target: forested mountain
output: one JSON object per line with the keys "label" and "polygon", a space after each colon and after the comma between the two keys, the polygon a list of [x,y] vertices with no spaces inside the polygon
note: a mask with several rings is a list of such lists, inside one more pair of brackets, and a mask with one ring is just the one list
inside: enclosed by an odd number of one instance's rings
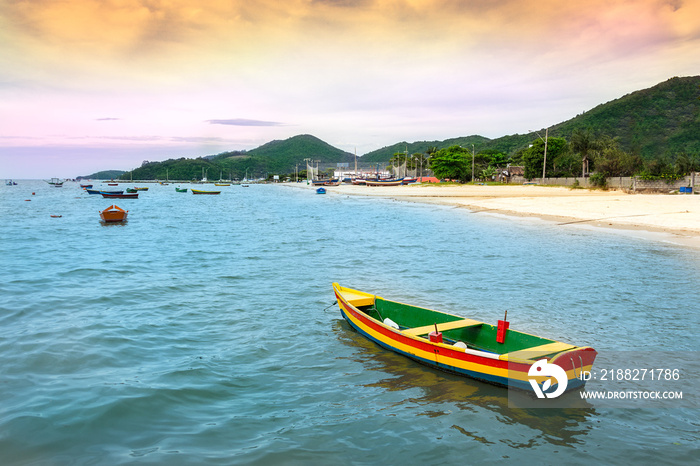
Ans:
{"label": "forested mountain", "polygon": [[172,159],[161,162],[146,162],[139,168],[123,175],[121,179],[157,179],[200,180],[205,176],[209,179],[243,179],[246,175],[250,178],[264,177],[268,174],[279,174],[294,173],[297,164],[300,171],[306,169],[304,158],[323,163],[349,162],[354,160],[354,155],[334,147],[311,135],[299,135],[281,141],[275,140],[249,151],[240,151],[226,152],[213,156],[202,157],[195,159]]}
{"label": "forested mountain", "polygon": [[551,134],[569,139],[573,131],[589,129],[598,136],[618,137],[622,149],[640,155],[645,159],[681,153],[700,154],[700,76],[694,77],[675,77],[648,89],[637,91],[602,105],[553,127]]}
{"label": "forested mountain", "polygon": [[[590,130],[593,136],[618,138],[621,149],[641,156],[645,159],[681,153],[700,154],[700,76],[682,78],[676,77],[648,89],[637,91],[594,108],[569,120],[550,127],[549,137],[562,137],[569,140],[576,130]],[[407,148],[409,153],[424,153],[430,146],[440,149],[458,145],[471,150],[473,143],[477,152],[492,151],[511,154],[526,147],[539,138],[536,133],[510,135],[495,139],[473,136],[437,141],[425,141],[410,143],[403,142],[362,155],[361,161],[388,162],[395,153],[403,153]]]}
{"label": "forested mountain", "polygon": [[83,179],[108,180],[118,178],[127,172],[120,170],[105,170],[107,171],[102,171],[94,173],[90,175],[82,176],[77,177],[78,180]]}
{"label": "forested mountain", "polygon": [[[700,157],[700,76],[672,78],[651,88],[634,92],[590,110],[549,128],[549,137],[571,141],[573,134],[585,132],[594,139],[613,138],[621,150],[648,161],[663,158],[674,160],[679,156]],[[354,155],[334,147],[311,135],[298,135],[282,141],[273,141],[252,150],[229,152],[192,159],[169,160],[162,162],[147,162],[140,168],[122,175],[121,179],[179,179],[183,180],[200,179],[205,175],[210,179],[226,178],[259,177],[268,174],[293,174],[296,166],[301,170],[305,169],[304,158],[325,163],[354,162]],[[440,149],[458,145],[471,152],[473,146],[477,154],[504,154],[518,163],[523,151],[540,138],[536,133],[510,135],[495,139],[475,135],[438,141],[401,142],[363,155],[359,160],[366,163],[387,163],[397,153],[426,153],[431,146]]]}

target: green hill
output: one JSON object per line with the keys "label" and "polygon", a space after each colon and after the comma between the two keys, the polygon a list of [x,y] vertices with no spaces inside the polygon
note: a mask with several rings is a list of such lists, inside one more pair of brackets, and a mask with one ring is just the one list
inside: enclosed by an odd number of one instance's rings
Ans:
{"label": "green hill", "polygon": [[473,144],[482,149],[490,140],[482,136],[473,135],[473,136],[449,139],[444,141],[421,141],[410,143],[402,142],[373,151],[363,155],[360,160],[364,163],[369,162],[373,163],[378,162],[387,162],[392,158],[395,153],[403,153],[407,151],[409,155],[416,153],[425,153],[430,147],[436,147],[439,149],[455,145],[471,148]]}
{"label": "green hill", "polygon": [[334,147],[311,135],[299,135],[281,141],[275,140],[249,151],[234,151],[192,159],[172,159],[161,162],[147,162],[139,168],[123,175],[121,179],[173,179],[184,180],[201,179],[205,176],[209,179],[217,179],[221,177],[225,179],[235,179],[264,177],[268,174],[279,174],[294,173],[296,164],[300,171],[305,169],[304,159],[307,158],[324,163],[350,162],[354,160],[354,155]]}
{"label": "green hill", "polygon": [[[638,91],[601,105],[549,128],[549,137],[565,137],[568,141],[575,130],[589,130],[596,137],[608,136],[619,138],[620,146],[624,151],[639,155],[648,160],[685,153],[691,155],[700,155],[700,76],[679,78],[675,77],[648,89]],[[162,162],[145,162],[141,168],[122,174],[121,179],[199,179],[206,175],[210,179],[227,178],[260,177],[270,174],[293,174],[296,164],[303,171],[305,158],[324,163],[354,162],[354,155],[334,147],[311,135],[298,135],[282,141],[275,140],[249,151],[226,152],[193,159],[173,159]],[[508,135],[495,139],[475,135],[438,141],[401,142],[364,154],[359,160],[364,163],[388,162],[395,153],[425,153],[430,147],[445,148],[456,144],[471,150],[473,144],[477,153],[495,152],[512,155],[517,153],[539,138],[536,133]]]}
{"label": "green hill", "polygon": [[618,137],[621,145],[624,150],[641,155],[645,159],[654,158],[661,155],[681,153],[696,154],[700,153],[700,76],[693,77],[675,77],[648,89],[637,91],[602,105],[555,126],[550,131],[550,135],[560,136],[569,139],[574,130],[590,128],[595,134]]}
{"label": "green hill", "polygon": [[119,170],[105,170],[107,171],[102,171],[94,173],[90,175],[75,177],[79,180],[83,179],[104,180],[116,179],[123,175],[126,172]]}
{"label": "green hill", "polygon": [[[597,137],[605,135],[618,138],[622,149],[649,159],[664,155],[681,153],[700,154],[700,76],[682,78],[676,77],[648,89],[638,91],[601,105],[571,119],[550,127],[549,136],[569,139],[574,131],[589,129]],[[430,147],[442,148],[457,145],[470,149],[473,143],[477,152],[490,151],[513,154],[539,138],[535,133],[510,135],[495,139],[476,136],[450,139],[443,141],[423,141],[411,143],[403,142],[367,153],[360,158],[364,162],[387,162],[397,152],[423,153]]]}

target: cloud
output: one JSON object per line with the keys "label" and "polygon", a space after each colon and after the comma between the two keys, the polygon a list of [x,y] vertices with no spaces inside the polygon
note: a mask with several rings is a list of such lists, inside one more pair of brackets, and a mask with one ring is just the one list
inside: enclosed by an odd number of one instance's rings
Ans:
{"label": "cloud", "polygon": [[102,118],[98,118],[94,120],[96,121],[118,121],[122,119],[120,118],[109,117],[106,117]]}
{"label": "cloud", "polygon": [[279,122],[247,119],[238,119],[217,119],[207,120],[205,121],[211,124],[221,125],[240,126],[284,126],[284,124]]}

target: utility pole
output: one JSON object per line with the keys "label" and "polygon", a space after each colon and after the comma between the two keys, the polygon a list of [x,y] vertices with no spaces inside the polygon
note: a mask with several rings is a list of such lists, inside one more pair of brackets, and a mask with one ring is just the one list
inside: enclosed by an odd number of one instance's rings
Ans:
{"label": "utility pole", "polygon": [[546,169],[547,145],[548,145],[548,128],[546,128],[545,138],[543,139],[537,131],[528,130],[531,132],[534,132],[544,143],[544,161],[543,166],[542,183],[543,185],[545,181]]}
{"label": "utility pole", "polygon": [[545,142],[544,151],[543,176],[542,174],[542,183],[544,186],[545,180],[546,167],[547,151],[548,131],[548,127],[546,130]]}
{"label": "utility pole", "polygon": [[475,151],[474,144],[472,144],[473,148],[472,155],[473,155],[472,166],[472,183],[474,182],[474,178],[475,172],[474,174],[475,166]]}

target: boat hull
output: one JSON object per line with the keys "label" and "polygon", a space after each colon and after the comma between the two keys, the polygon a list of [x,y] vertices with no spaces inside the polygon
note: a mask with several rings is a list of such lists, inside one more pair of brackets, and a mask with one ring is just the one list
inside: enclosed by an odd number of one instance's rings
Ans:
{"label": "boat hull", "polygon": [[137,199],[139,194],[138,192],[136,193],[120,193],[122,194],[116,193],[112,193],[102,192],[99,194],[101,194],[103,198],[109,198],[130,199]]}
{"label": "boat hull", "polygon": [[[515,357],[515,352],[501,354],[456,347],[452,344],[434,342],[427,338],[411,334],[410,329],[398,330],[370,316],[353,305],[344,290],[349,290],[351,296],[363,296],[358,301],[365,302],[378,298],[333,284],[341,315],[354,329],[367,338],[382,347],[407,357],[422,364],[447,372],[500,386],[533,392],[528,372],[537,359],[522,359]],[[560,366],[566,372],[567,380],[566,392],[581,387],[586,383],[580,378],[582,371],[590,371],[597,353],[591,347],[571,347],[571,349],[549,357],[549,362]],[[476,321],[470,321],[479,325],[489,325]],[[536,351],[530,354],[536,358]]]}
{"label": "boat hull", "polygon": [[202,191],[198,189],[190,189],[191,192],[192,190],[192,194],[221,194],[221,191]]}
{"label": "boat hull", "polygon": [[210,195],[216,195],[220,194],[221,191],[207,191],[191,189],[191,190],[193,194]]}
{"label": "boat hull", "polygon": [[391,180],[383,181],[379,180],[377,181],[373,181],[367,180],[365,184],[367,185],[365,186],[398,186],[402,185],[403,181],[402,179],[398,180]]}
{"label": "boat hull", "polygon": [[108,208],[100,212],[100,217],[103,222],[108,223],[114,223],[123,222],[127,220],[128,213],[129,212],[115,205],[113,205]]}

